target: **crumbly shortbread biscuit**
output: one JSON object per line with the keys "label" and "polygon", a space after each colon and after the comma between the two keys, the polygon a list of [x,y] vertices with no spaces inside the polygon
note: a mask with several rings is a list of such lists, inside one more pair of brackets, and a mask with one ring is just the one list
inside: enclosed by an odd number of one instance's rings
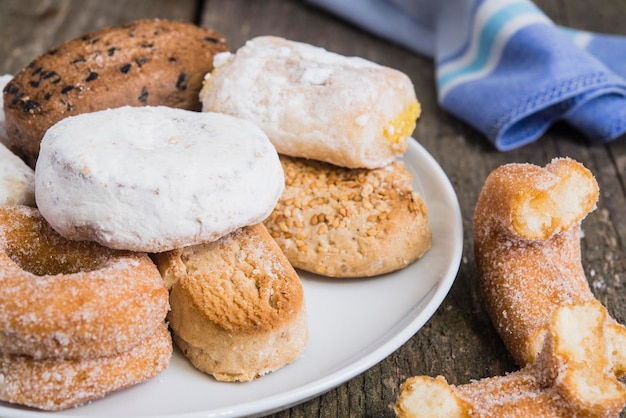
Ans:
{"label": "crumbly shortbread biscuit", "polygon": [[42,142],[35,175],[37,205],[52,227],[65,237],[74,240],[92,240],[111,248],[147,252],[160,252],[214,240],[241,227],[260,222],[270,214],[284,187],[283,171],[276,151],[264,133],[250,122],[223,114],[190,111],[165,107],[126,107],[72,116],[60,121],[48,130]]}
{"label": "crumbly shortbread biscuit", "polygon": [[4,102],[9,143],[9,148],[34,167],[42,137],[47,129],[55,123],[68,116],[127,105],[137,106],[150,105],[159,105],[196,110],[201,109],[198,97],[204,75],[213,68],[213,54],[229,50],[225,41],[219,34],[188,22],[162,19],[143,19],[87,33],[53,48],[36,58],[10,81],[4,90]]}
{"label": "crumbly shortbread biscuit", "polygon": [[299,277],[261,223],[236,231],[214,242],[154,255],[155,261],[165,280],[171,285],[169,322],[174,334],[174,341],[196,367],[222,381],[248,381],[280,368],[296,359],[304,349],[308,341],[308,329],[303,289]]}
{"label": "crumbly shortbread biscuit", "polygon": [[403,268],[420,258],[431,246],[432,237],[426,207],[421,197],[411,186],[412,176],[401,162],[396,161],[380,169],[348,169],[310,160],[292,158],[280,155],[285,175],[286,187],[274,211],[264,222],[266,226],[294,267],[330,277],[361,277],[378,275]]}
{"label": "crumbly shortbread biscuit", "polygon": [[203,110],[227,113],[252,121],[263,129],[281,154],[324,161],[340,166],[374,168],[383,166],[407,150],[407,139],[412,133],[421,110],[410,79],[399,71],[356,57],[346,57],[315,46],[264,35],[250,40],[234,54],[224,52],[215,56],[215,70],[209,75],[200,93]]}

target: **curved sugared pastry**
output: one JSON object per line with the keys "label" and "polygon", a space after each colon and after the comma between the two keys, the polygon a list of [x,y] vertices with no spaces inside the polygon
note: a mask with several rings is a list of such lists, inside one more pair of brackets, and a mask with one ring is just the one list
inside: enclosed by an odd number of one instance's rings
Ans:
{"label": "curved sugared pastry", "polygon": [[165,370],[169,364],[172,353],[172,340],[167,326],[164,321],[152,333],[127,351],[110,356],[86,358],[78,360],[52,358],[36,360],[27,356],[0,355],[0,375],[2,379],[0,386],[0,400],[50,411],[71,408],[105,396],[111,392],[123,389],[151,379]]}
{"label": "curved sugared pastry", "polygon": [[261,223],[240,229],[214,242],[154,255],[155,260],[166,282],[171,285],[169,322],[177,345],[196,367],[222,381],[248,381],[280,368],[296,359],[304,349],[308,341],[308,329],[302,285],[296,273]]}
{"label": "curved sugared pastry", "polygon": [[10,149],[25,159],[28,164],[34,167],[42,137],[48,128],[63,118],[73,115],[126,105],[138,106],[147,105],[160,105],[195,110],[200,108],[198,97],[204,75],[212,69],[213,54],[228,50],[224,39],[218,34],[186,22],[158,19],[148,19],[129,22],[120,26],[104,28],[81,36],[56,47],[39,56],[13,78],[4,89],[4,107]]}
{"label": "curved sugared pastry", "polygon": [[474,216],[474,245],[480,285],[486,308],[498,332],[518,364],[523,365],[534,361],[543,344],[543,339],[552,310],[565,302],[593,300],[594,296],[589,288],[581,262],[580,245],[580,223],[595,206],[598,196],[598,186],[590,171],[574,160],[562,158],[554,160],[544,168],[530,164],[508,164],[494,170],[487,178],[478,200]]}
{"label": "curved sugared pastry", "polygon": [[407,150],[407,139],[412,133],[421,110],[410,79],[399,71],[356,57],[345,57],[317,47],[276,37],[264,36],[250,40],[234,54],[226,53],[217,55],[214,61],[215,69],[207,78],[200,95],[204,110],[226,113],[252,121],[263,129],[281,154],[318,160],[350,168],[371,168],[382,167]]}
{"label": "curved sugared pastry", "polygon": [[401,162],[397,161],[378,169],[348,169],[316,161],[292,158],[280,155],[285,175],[285,189],[274,210],[264,223],[294,267],[329,277],[362,277],[378,275],[403,268],[415,261],[430,249],[432,237],[427,215],[427,210],[421,197],[411,186],[412,176]]}
{"label": "curved sugared pastry", "polygon": [[283,171],[276,151],[264,133],[250,122],[223,114],[189,111],[161,106],[124,107],[67,117],[49,129],[43,139],[35,175],[37,204],[42,214],[57,232],[71,240],[92,240],[111,248],[147,252],[161,252],[214,240],[238,228],[260,222],[270,214],[284,188]]}
{"label": "curved sugared pastry", "polygon": [[483,417],[513,418],[520,417],[550,417],[559,418],[582,417],[617,417],[626,405],[626,386],[617,379],[625,373],[624,363],[626,328],[616,324],[597,300],[560,304],[549,316],[545,344],[535,361],[519,371],[503,376],[483,379],[459,386],[449,385],[442,376],[435,378],[423,376],[408,378],[401,387],[400,395],[395,405],[396,415],[401,418],[424,417],[443,417],[450,418]]}
{"label": "curved sugared pastry", "polygon": [[0,354],[25,355],[38,359],[54,357],[72,359],[113,355],[129,349],[148,336],[163,322],[168,310],[168,292],[158,271],[146,254],[114,251],[91,242],[68,241],[53,231],[36,209],[24,206],[2,206],[0,210],[0,329]]}

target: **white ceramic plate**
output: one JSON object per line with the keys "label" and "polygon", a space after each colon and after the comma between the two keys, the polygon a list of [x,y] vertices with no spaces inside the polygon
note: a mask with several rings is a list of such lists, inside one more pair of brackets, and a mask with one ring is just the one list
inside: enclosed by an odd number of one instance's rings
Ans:
{"label": "white ceramic plate", "polygon": [[153,380],[113,394],[87,405],[65,411],[46,413],[0,403],[0,416],[4,418],[115,417],[185,418],[234,417],[266,414],[293,406],[336,387],[371,367],[392,353],[416,333],[439,307],[455,279],[461,259],[463,240],[461,213],[455,193],[446,175],[429,153],[413,139],[403,160],[414,176],[414,187],[424,196],[433,233],[433,247],[421,260],[400,271],[375,278],[342,280],[322,278],[301,272],[309,317],[310,343],[299,359],[276,372],[249,383],[220,383],[196,371],[177,350],[168,369]]}

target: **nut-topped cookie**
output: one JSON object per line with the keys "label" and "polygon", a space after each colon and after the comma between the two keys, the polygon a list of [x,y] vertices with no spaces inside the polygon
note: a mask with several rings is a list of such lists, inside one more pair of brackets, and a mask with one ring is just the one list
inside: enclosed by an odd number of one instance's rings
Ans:
{"label": "nut-topped cookie", "polygon": [[264,223],[291,263],[297,268],[330,277],[362,277],[378,275],[403,268],[420,258],[431,246],[432,238],[425,205],[420,195],[411,188],[412,176],[401,162],[397,161],[378,169],[348,169],[312,160],[298,159],[280,155],[285,175],[286,187],[273,212]]}

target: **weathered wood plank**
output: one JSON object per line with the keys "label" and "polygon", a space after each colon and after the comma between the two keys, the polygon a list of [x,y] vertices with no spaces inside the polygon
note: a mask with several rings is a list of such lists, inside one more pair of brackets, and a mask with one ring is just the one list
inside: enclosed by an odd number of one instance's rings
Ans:
{"label": "weathered wood plank", "polygon": [[89,0],[25,0],[21,1],[0,1],[0,72],[14,74],[41,53],[58,44],[86,32],[96,30],[104,26],[116,25],[132,19],[160,17],[194,21],[197,9],[196,0],[180,0],[176,1],[160,0],[137,0],[131,1],[111,0],[107,1]]}

